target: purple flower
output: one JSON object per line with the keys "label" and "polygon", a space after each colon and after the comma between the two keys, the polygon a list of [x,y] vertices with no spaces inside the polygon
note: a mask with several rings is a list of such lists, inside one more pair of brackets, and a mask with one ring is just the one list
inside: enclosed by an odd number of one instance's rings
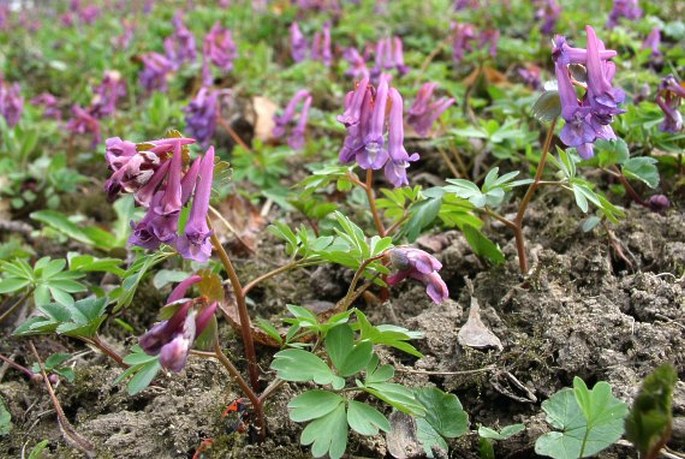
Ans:
{"label": "purple flower", "polygon": [[683,129],[683,119],[681,114],[678,109],[683,99],[685,99],[685,89],[672,74],[662,80],[656,99],[656,102],[663,112],[665,116],[664,120],[660,125],[660,130],[667,132],[676,133]]}
{"label": "purple flower", "polygon": [[669,208],[671,204],[667,196],[661,194],[652,195],[648,200],[647,204],[652,211],[657,212],[662,212]]}
{"label": "purple flower", "polygon": [[195,38],[192,32],[186,26],[183,21],[183,14],[179,10],[173,18],[172,23],[175,29],[173,34],[165,39],[164,44],[165,51],[168,59],[174,63],[177,67],[186,62],[191,63],[195,61],[197,56]]}
{"label": "purple flower", "polygon": [[304,144],[304,135],[308,118],[308,112],[313,98],[308,91],[303,89],[298,91],[289,102],[282,114],[274,116],[275,125],[272,134],[275,138],[281,138],[286,132],[288,127],[293,121],[295,117],[295,112],[300,102],[302,102],[303,106],[300,112],[297,123],[288,139],[288,143],[293,149],[297,150],[302,148]]}
{"label": "purple flower", "polygon": [[117,102],[126,96],[126,86],[119,71],[106,71],[101,84],[94,89],[94,95],[89,112],[96,118],[101,119],[106,116],[113,114],[116,109]]}
{"label": "purple flower", "polygon": [[638,0],[614,0],[613,7],[605,27],[612,28],[617,25],[620,18],[625,18],[629,20],[635,20],[642,17],[642,11],[639,7]]}
{"label": "purple flower", "polygon": [[654,27],[645,39],[642,44],[642,49],[647,49],[651,50],[650,59],[650,64],[655,67],[660,67],[663,63],[663,55],[659,48],[661,41],[661,32],[658,27]]}
{"label": "purple flower", "polygon": [[453,41],[453,60],[457,65],[462,61],[467,51],[472,51],[472,42],[476,37],[476,29],[472,24],[464,23],[463,24],[457,23],[452,23],[451,27],[454,36]]}
{"label": "purple flower", "polygon": [[375,66],[370,73],[375,81],[382,72],[396,68],[400,76],[406,74],[409,69],[404,63],[403,46],[401,38],[397,37],[388,37],[377,41],[375,52]]}
{"label": "purple flower", "polygon": [[216,127],[218,92],[206,87],[202,87],[195,97],[185,109],[185,118],[187,127],[190,133],[198,142],[204,146],[213,137]]}
{"label": "purple flower", "polygon": [[454,11],[458,11],[466,9],[477,9],[480,7],[479,0],[455,0],[453,4]]}
{"label": "purple flower", "polygon": [[395,285],[405,279],[410,278],[420,281],[426,286],[426,291],[429,296],[435,303],[439,304],[449,297],[449,293],[446,285],[438,273],[442,266],[440,262],[428,253],[418,249],[406,247],[400,247],[391,249],[387,253],[391,266],[398,271],[387,278],[387,283],[391,286]]}
{"label": "purple flower", "polygon": [[307,55],[309,51],[309,47],[308,43],[306,39],[302,33],[297,22],[293,22],[290,27],[290,39],[291,55],[294,61],[298,63],[306,59]]}
{"label": "purple flower", "polygon": [[134,31],[135,27],[134,23],[124,18],[122,21],[123,31],[119,36],[113,38],[112,41],[113,46],[120,51],[128,48],[134,35]]}
{"label": "purple flower", "polygon": [[[159,355],[160,362],[163,367],[174,372],[181,372],[185,366],[190,349],[196,338],[206,329],[218,306],[217,301],[207,306],[204,298],[185,300],[170,318],[155,324],[139,338],[139,344],[145,353],[149,355]],[[182,298],[174,299],[170,296],[166,304],[172,304]],[[193,283],[199,281],[199,276],[191,276]]]}
{"label": "purple flower", "polygon": [[353,47],[350,47],[345,50],[343,54],[343,58],[349,63],[350,67],[345,73],[346,76],[350,76],[355,79],[364,78],[368,78],[370,74],[365,60],[363,56]]}
{"label": "purple flower", "polygon": [[455,99],[443,97],[435,101],[430,102],[433,92],[437,86],[437,83],[425,83],[420,89],[414,102],[408,112],[408,122],[420,136],[427,136],[433,123],[439,118],[441,114],[455,102]]}
{"label": "purple flower", "polygon": [[536,90],[542,86],[541,75],[543,70],[535,64],[529,63],[517,71],[523,82],[525,84]]}
{"label": "purple flower", "polygon": [[58,120],[61,119],[61,112],[58,106],[58,99],[53,95],[48,92],[44,92],[39,95],[31,99],[30,104],[43,107],[43,116],[46,118],[50,118]]}
{"label": "purple flower", "polygon": [[233,61],[237,56],[237,51],[236,46],[233,40],[231,31],[222,27],[218,21],[217,21],[205,38],[203,48],[204,58],[223,71],[228,72],[232,70],[233,66]]}
{"label": "purple flower", "polygon": [[562,8],[556,0],[539,0],[535,2],[537,9],[535,13],[535,19],[538,21],[544,20],[540,27],[541,34],[549,35],[554,31],[557,22],[561,14]]}
{"label": "purple flower", "polygon": [[194,260],[200,262],[206,262],[211,255],[212,249],[212,245],[209,239],[212,233],[208,226],[207,219],[212,184],[214,164],[214,148],[210,147],[205,154],[200,165],[195,193],[188,221],[185,228],[185,234],[178,238],[177,248],[179,252],[184,258]]}
{"label": "purple flower", "polygon": [[332,63],[331,38],[331,25],[330,21],[326,21],[323,26],[322,31],[315,33],[313,40],[311,54],[311,58],[322,62],[325,66],[329,67]]}
{"label": "purple flower", "polygon": [[9,84],[0,78],[0,114],[4,117],[6,122],[9,127],[14,127],[19,121],[23,112],[23,99],[21,95],[20,87],[18,83]]}
{"label": "purple flower", "polygon": [[157,91],[166,92],[171,72],[174,70],[174,64],[164,55],[154,52],[150,52],[142,55],[141,57],[144,67],[139,76],[141,84],[147,92]]}
{"label": "purple flower", "polygon": [[95,147],[101,142],[101,130],[99,121],[94,117],[88,111],[77,105],[72,106],[72,113],[73,117],[69,120],[66,126],[66,129],[73,134],[90,134],[92,137],[92,146]]}
{"label": "purple flower", "polygon": [[179,283],[172,291],[167,299],[166,303],[170,304],[180,300],[186,298],[186,294],[189,288],[193,285],[199,283],[202,279],[202,277],[198,275],[192,275]]}
{"label": "purple flower", "polygon": [[411,162],[417,161],[419,157],[418,153],[414,153],[410,156],[403,145],[404,139],[403,114],[403,101],[401,96],[395,88],[390,88],[389,92],[391,103],[391,107],[389,119],[388,148],[389,159],[385,165],[384,173],[386,177],[395,187],[399,187],[403,185],[408,185],[408,180],[406,174],[406,170]]}
{"label": "purple flower", "polygon": [[[593,29],[586,25],[586,31],[588,38],[587,50],[569,47],[564,37],[557,36],[554,40],[553,56],[561,105],[561,115],[566,123],[560,134],[560,138],[566,146],[575,147],[582,158],[587,159],[593,156],[593,144],[596,139],[615,140],[615,135],[610,126],[613,116],[624,112],[618,107],[626,96],[620,88],[613,87],[611,82],[615,73],[615,65],[607,60],[616,55],[615,51],[605,50],[603,42],[597,38]],[[571,64],[583,64],[587,69],[587,84],[584,85],[573,80],[569,66]],[[586,88],[585,96],[579,101],[575,88],[576,85]]]}
{"label": "purple flower", "polygon": [[375,97],[373,103],[373,110],[368,125],[368,131],[364,137],[364,146],[363,150],[358,151],[356,155],[356,160],[360,167],[364,169],[381,169],[385,164],[388,158],[388,153],[385,147],[384,135],[384,131],[387,100],[389,89],[389,81],[391,77],[387,74],[381,74]]}

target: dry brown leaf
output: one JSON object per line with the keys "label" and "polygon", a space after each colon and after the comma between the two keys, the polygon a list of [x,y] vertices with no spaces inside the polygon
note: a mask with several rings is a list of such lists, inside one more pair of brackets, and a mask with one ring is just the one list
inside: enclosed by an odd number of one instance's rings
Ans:
{"label": "dry brown leaf", "polygon": [[260,242],[260,233],[264,229],[266,222],[259,209],[251,203],[245,198],[239,195],[232,195],[220,204],[217,210],[230,226],[230,228],[218,218],[213,218],[213,226],[220,240],[228,240],[232,250],[239,252],[246,252],[254,253]]}
{"label": "dry brown leaf", "polygon": [[266,97],[257,96],[252,98],[252,102],[255,114],[254,127],[254,134],[256,138],[264,142],[268,142],[273,138],[272,133],[275,126],[274,117],[278,109],[278,105]]}
{"label": "dry brown leaf", "polygon": [[499,338],[485,326],[480,317],[480,308],[476,298],[472,296],[468,320],[460,330],[458,334],[458,343],[462,346],[470,347],[483,350],[493,348],[502,351],[503,347]]}

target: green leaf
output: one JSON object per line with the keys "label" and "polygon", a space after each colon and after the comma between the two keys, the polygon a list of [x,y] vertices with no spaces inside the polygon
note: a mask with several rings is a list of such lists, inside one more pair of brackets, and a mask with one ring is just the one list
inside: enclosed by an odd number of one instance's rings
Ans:
{"label": "green leaf", "polygon": [[322,385],[331,384],[335,390],[340,390],[344,385],[344,380],[334,374],[324,361],[310,352],[298,349],[286,349],[275,354],[271,368],[277,371],[278,377],[287,381],[301,382],[312,381]]}
{"label": "green leaf", "polygon": [[467,241],[476,255],[483,257],[496,264],[502,264],[505,260],[504,255],[497,245],[489,239],[477,229],[469,225],[464,225],[462,229],[465,237]]}
{"label": "green leaf", "polygon": [[63,214],[57,211],[49,210],[40,210],[30,214],[31,218],[45,224],[71,238],[88,245],[94,245],[93,241],[83,230],[70,220]]}
{"label": "green leaf", "polygon": [[426,413],[426,409],[416,398],[414,393],[409,389],[397,383],[383,382],[374,382],[366,381],[363,390],[382,400],[402,412],[415,416],[424,416]]}
{"label": "green leaf", "polygon": [[433,452],[436,449],[442,453],[440,457],[446,457],[449,449],[446,441],[431,425],[425,418],[416,418],[416,430],[417,438],[422,446],[427,458],[435,458]]}
{"label": "green leaf", "polygon": [[671,364],[663,364],[646,377],[642,384],[640,391],[634,402],[630,413],[625,422],[626,438],[632,442],[640,453],[640,458],[651,459],[657,458],[661,449],[670,438],[672,421],[672,394],[678,379],[677,373]]}
{"label": "green leaf", "polygon": [[325,342],[326,351],[334,366],[339,369],[343,366],[345,360],[352,350],[354,346],[353,332],[350,326],[346,324],[343,324],[330,329],[326,335]]}
{"label": "green leaf", "polygon": [[470,181],[463,179],[447,179],[447,182],[451,184],[444,187],[443,188],[446,192],[453,193],[462,198],[466,199],[478,208],[484,208],[487,202],[487,198],[476,184]]}
{"label": "green leaf", "polygon": [[410,331],[402,327],[391,325],[383,325],[375,326],[371,324],[363,313],[358,310],[354,310],[358,322],[362,340],[369,340],[375,345],[383,345],[393,347],[411,355],[420,358],[424,356],[413,346],[408,341],[412,339],[418,339],[422,337],[421,333]]}
{"label": "green leaf", "polygon": [[446,393],[436,388],[420,388],[415,391],[416,398],[424,407],[426,411],[425,420],[442,436],[448,438],[455,438],[462,435],[468,431],[468,416],[464,410],[458,398],[453,394]]}
{"label": "green leaf", "polygon": [[117,384],[127,378],[131,377],[127,387],[128,395],[134,395],[147,388],[157,374],[161,369],[161,364],[159,361],[159,355],[151,356],[145,353],[139,345],[133,347],[131,354],[124,357],[123,361],[131,366],[115,379],[114,384]]}
{"label": "green leaf", "polygon": [[596,141],[594,149],[595,153],[595,157],[591,162],[596,162],[601,167],[607,168],[611,166],[621,164],[628,160],[630,155],[626,142],[622,138],[618,138],[612,141],[600,139]]}
{"label": "green leaf", "polygon": [[641,181],[651,188],[656,188],[659,183],[659,174],[656,165],[658,161],[654,158],[648,157],[635,157],[629,159],[622,164],[622,173],[628,178],[636,179]]}
{"label": "green leaf", "polygon": [[378,435],[379,429],[389,433],[391,426],[387,418],[375,408],[360,402],[351,399],[348,403],[347,420],[348,424],[353,430],[362,435],[369,436]]}
{"label": "green leaf", "polygon": [[588,390],[580,378],[574,378],[574,389],[566,388],[558,392],[541,405],[547,416],[547,422],[560,431],[555,431],[542,435],[535,443],[535,453],[559,459],[573,459],[593,456],[619,439],[623,433],[623,419],[627,413],[626,404],[612,396],[610,386],[605,382],[598,382],[592,390]]}
{"label": "green leaf", "polygon": [[330,459],[338,459],[342,457],[346,449],[347,445],[348,428],[346,417],[345,406],[342,402],[331,412],[309,423],[302,432],[300,439],[302,445],[312,445],[311,449],[312,455],[316,458],[329,454]]}
{"label": "green leaf", "polygon": [[478,430],[478,435],[482,438],[490,439],[499,441],[506,440],[512,436],[521,432],[525,429],[525,425],[521,423],[516,423],[502,428],[499,432],[491,428],[483,426],[480,426]]}
{"label": "green leaf", "polygon": [[36,444],[32,449],[29,454],[28,459],[42,459],[44,450],[48,447],[49,443],[49,440],[42,440],[42,441]]}
{"label": "green leaf", "polygon": [[402,228],[402,234],[411,242],[415,241],[420,235],[422,231],[433,223],[439,214],[442,203],[442,197],[436,198],[428,198],[412,205],[409,211],[409,218]]}
{"label": "green leaf", "polygon": [[549,90],[542,93],[533,105],[531,109],[533,116],[542,122],[549,122],[560,116],[561,112],[561,106],[559,94],[558,90]]}
{"label": "green leaf", "polygon": [[290,419],[296,422],[303,422],[319,418],[328,414],[338,407],[340,404],[344,403],[345,399],[339,395],[328,391],[320,390],[310,390],[299,395],[290,401],[288,404]]}
{"label": "green leaf", "polygon": [[30,280],[14,278],[7,278],[0,281],[0,294],[4,294],[14,292],[22,289],[30,284]]}

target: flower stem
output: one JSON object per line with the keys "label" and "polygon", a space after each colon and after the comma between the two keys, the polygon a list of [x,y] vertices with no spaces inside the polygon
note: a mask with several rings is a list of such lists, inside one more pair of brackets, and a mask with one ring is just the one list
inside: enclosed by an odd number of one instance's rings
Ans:
{"label": "flower stem", "polygon": [[263,400],[257,396],[256,392],[249,386],[240,373],[227,356],[223,352],[217,339],[214,346],[214,355],[224,367],[239,386],[244,394],[249,399],[253,406],[260,436],[263,441],[266,433],[263,405]]}
{"label": "flower stem", "polygon": [[122,357],[107,343],[105,342],[96,334],[91,338],[84,339],[87,343],[92,345],[109,357],[113,359],[117,364],[123,368],[128,368],[129,366],[124,362]]}
{"label": "flower stem", "polygon": [[259,386],[259,371],[255,349],[251,329],[251,323],[245,300],[245,293],[232,263],[227,253],[224,249],[215,233],[213,231],[210,237],[213,246],[229,278],[234,292],[239,316],[245,353],[248,363],[248,372],[252,386],[256,391]]}
{"label": "flower stem", "polygon": [[557,122],[557,117],[551,123],[548,129],[546,137],[543,146],[541,157],[537,167],[533,183],[531,183],[519,206],[518,212],[513,222],[515,226],[511,227],[513,229],[515,236],[520,269],[523,274],[527,273],[529,268],[525,247],[525,242],[523,234],[522,224],[526,209],[532,198],[534,193],[541,181],[542,175],[544,170],[554,134],[554,130]]}
{"label": "flower stem", "polygon": [[379,235],[382,237],[385,237],[386,232],[377,209],[376,204],[375,196],[373,188],[373,169],[367,169],[366,182],[364,187],[369,203],[370,209],[372,213],[375,225]]}
{"label": "flower stem", "polygon": [[638,204],[648,208],[650,207],[639,195],[628,181],[622,172],[618,167],[614,165],[611,170],[612,175],[616,177],[624,188],[630,197]]}
{"label": "flower stem", "polygon": [[29,369],[17,363],[9,358],[4,356],[5,355],[0,354],[0,360],[4,361],[7,365],[13,368],[18,371],[24,373],[31,381],[35,374]]}
{"label": "flower stem", "polygon": [[299,266],[300,262],[298,261],[293,261],[289,263],[266,273],[256,278],[249,282],[244,286],[242,290],[244,295],[245,295],[254,288],[257,284],[277,275],[295,268]]}

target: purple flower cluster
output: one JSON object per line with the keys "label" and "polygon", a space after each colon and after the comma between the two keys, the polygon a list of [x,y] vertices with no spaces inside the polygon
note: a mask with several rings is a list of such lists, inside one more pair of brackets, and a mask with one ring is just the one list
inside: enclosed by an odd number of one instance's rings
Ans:
{"label": "purple flower cluster", "polygon": [[640,9],[638,0],[614,0],[613,7],[605,27],[612,28],[616,26],[621,18],[625,18],[629,20],[636,20],[642,17],[642,10]]}
{"label": "purple flower cluster", "polygon": [[92,116],[99,119],[114,113],[119,100],[125,98],[127,93],[126,86],[121,74],[117,71],[106,71],[101,84],[94,88],[94,96],[89,111]]}
{"label": "purple flower cluster", "polygon": [[[377,170],[383,168],[386,178],[396,187],[408,184],[406,173],[409,163],[420,159],[417,153],[409,155],[404,147],[403,100],[398,91],[390,86],[391,75],[381,74],[376,89],[371,85],[368,78],[364,78],[354,91],[350,91],[345,98],[345,111],[336,119],[345,125],[347,132],[339,157],[342,163],[356,162],[361,168]],[[390,102],[390,110],[387,131],[388,135],[387,146],[385,140],[387,103]]]}
{"label": "purple flower cluster", "polygon": [[445,283],[438,273],[443,266],[436,258],[421,250],[408,247],[398,247],[388,251],[387,255],[393,268],[398,271],[394,274],[390,275],[386,280],[389,285],[392,286],[407,278],[411,278],[419,281],[426,286],[426,292],[433,302],[437,304],[441,303],[449,297],[449,292]]}
{"label": "purple flower cluster", "polygon": [[555,0],[537,0],[535,3],[536,7],[535,18],[538,21],[542,21],[540,28],[541,33],[545,35],[550,35],[554,30],[561,14],[562,10],[561,5]]}
{"label": "purple flower cluster", "polygon": [[197,55],[195,38],[192,32],[186,26],[183,21],[183,13],[180,11],[177,12],[172,21],[174,28],[174,33],[164,40],[164,46],[167,57],[177,68],[185,62],[191,63],[195,61]]}
{"label": "purple flower cluster", "polygon": [[217,21],[206,36],[204,40],[203,51],[203,81],[206,86],[213,84],[209,63],[217,67],[222,71],[229,72],[233,69],[233,62],[237,55],[237,49],[230,30],[223,27]]}
{"label": "purple flower cluster", "polygon": [[451,28],[453,35],[453,61],[458,65],[463,59],[467,52],[471,52],[475,46],[480,49],[488,47],[488,52],[492,57],[496,57],[498,38],[499,40],[499,31],[492,29],[485,30],[479,33],[474,25],[467,23],[452,23]]}
{"label": "purple flower cluster", "polygon": [[100,124],[99,120],[91,114],[90,110],[82,108],[82,107],[76,104],[72,106],[72,118],[67,122],[66,129],[73,134],[79,135],[90,134],[92,138],[92,147],[96,147],[101,142],[102,138]]}
{"label": "purple flower cluster", "polygon": [[21,95],[21,90],[18,83],[11,84],[5,81],[0,78],[0,113],[4,118],[8,126],[11,127],[15,126],[19,121],[23,112],[23,98]]}
{"label": "purple flower cluster", "polygon": [[521,78],[524,84],[534,89],[539,89],[542,85],[541,77],[542,73],[542,69],[538,66],[534,64],[528,62],[523,68],[519,68],[517,72]]}
{"label": "purple flower cluster", "polygon": [[50,118],[58,120],[61,119],[61,112],[58,105],[59,103],[58,98],[48,92],[44,92],[39,95],[31,99],[30,103],[35,106],[43,106],[43,116],[46,118]]}
{"label": "purple flower cluster", "polygon": [[662,80],[656,99],[656,102],[664,113],[665,117],[664,121],[660,124],[660,130],[667,132],[676,133],[683,129],[683,119],[681,114],[678,109],[683,99],[685,99],[685,88],[674,76],[670,75]]}
{"label": "purple flower cluster", "polygon": [[202,145],[205,146],[213,136],[216,130],[218,93],[217,91],[207,87],[202,87],[195,97],[185,109],[185,115],[186,125],[190,134]]}
{"label": "purple flower cluster", "polygon": [[[612,140],[616,138],[610,124],[613,120],[613,116],[625,112],[618,106],[624,101],[625,93],[619,88],[613,86],[612,82],[616,69],[610,59],[616,55],[615,51],[605,49],[604,43],[598,39],[593,28],[586,25],[587,49],[570,47],[563,36],[555,36],[554,41],[553,57],[561,105],[561,116],[566,122],[559,137],[565,145],[576,148],[582,158],[587,159],[593,156],[593,142],[598,139]],[[587,70],[587,83],[583,84],[574,80],[569,65],[582,64]],[[577,96],[575,86],[586,88],[586,93],[580,101]]]}
{"label": "purple flower cluster", "polygon": [[299,63],[309,58],[316,61],[321,61],[324,65],[329,66],[332,64],[333,57],[331,49],[331,24],[328,20],[323,26],[321,31],[315,33],[310,47],[308,41],[301,31],[297,22],[293,22],[290,27],[290,40],[291,56],[295,62]]}
{"label": "purple flower cluster", "polygon": [[650,59],[650,64],[655,67],[661,67],[663,63],[663,55],[659,48],[661,43],[661,31],[658,27],[654,27],[645,39],[642,44],[642,49],[646,49],[651,50]]}
{"label": "purple flower cluster", "polygon": [[377,42],[375,52],[375,65],[371,72],[372,78],[375,82],[382,72],[396,69],[401,76],[407,73],[410,69],[404,64],[403,44],[400,37],[386,37]]}
{"label": "purple flower cluster", "polygon": [[149,52],[142,55],[141,59],[143,63],[143,68],[139,75],[139,79],[142,86],[148,93],[155,91],[165,92],[168,88],[168,80],[175,67],[173,62],[164,55],[156,52]]}
{"label": "purple flower cluster", "polygon": [[187,291],[192,285],[201,281],[201,276],[193,275],[180,283],[171,293],[167,300],[168,305],[179,303],[178,310],[168,319],[155,324],[139,338],[139,345],[147,355],[159,355],[159,360],[163,368],[175,372],[181,372],[185,366],[190,349],[197,336],[201,334],[209,324],[218,306],[217,302],[208,305],[206,299],[202,297],[194,299],[186,298]]}
{"label": "purple flower cluster", "polygon": [[123,29],[122,34],[116,37],[113,37],[112,42],[113,46],[119,50],[124,50],[128,48],[134,36],[135,26],[133,22],[123,18],[122,23]]}
{"label": "purple flower cluster", "polygon": [[431,127],[444,111],[448,109],[456,100],[452,98],[442,97],[431,102],[432,95],[438,84],[430,82],[424,84],[419,90],[417,96],[408,112],[407,122],[411,125],[418,134],[424,137],[428,136]]}
{"label": "purple flower cluster", "polygon": [[297,121],[288,138],[288,145],[295,150],[303,148],[305,141],[304,137],[307,123],[309,110],[312,102],[312,97],[307,90],[302,89],[298,91],[289,102],[282,114],[274,116],[275,125],[272,134],[276,138],[282,138],[286,133],[288,126],[292,124],[295,117],[297,107],[302,101],[302,108],[298,117]]}
{"label": "purple flower cluster", "polygon": [[[211,146],[204,155],[197,158],[188,168],[184,166],[183,146],[194,143],[195,139],[183,138],[168,138],[137,144],[114,137],[106,140],[106,160],[112,174],[105,184],[105,189],[110,199],[114,199],[120,192],[132,193],[138,205],[147,209],[145,216],[137,223],[131,223],[134,231],[128,243],[152,250],[156,249],[163,243],[174,246],[184,258],[204,262],[208,260],[212,249],[207,219],[214,167],[214,150]],[[180,211],[190,200],[193,196],[193,200],[183,236],[177,235]]]}

